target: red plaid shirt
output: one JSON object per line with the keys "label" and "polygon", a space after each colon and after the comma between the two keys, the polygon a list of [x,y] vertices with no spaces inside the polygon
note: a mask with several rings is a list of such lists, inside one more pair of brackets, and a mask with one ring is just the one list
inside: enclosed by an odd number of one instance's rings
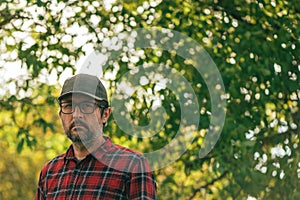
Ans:
{"label": "red plaid shirt", "polygon": [[60,200],[64,199],[73,200],[104,199],[102,200],[131,199],[156,199],[156,183],[150,168],[145,158],[140,154],[134,152],[126,148],[114,144],[107,137],[105,143],[99,147],[96,151],[90,154],[84,159],[79,161],[75,158],[72,146],[68,149],[66,153],[55,158],[46,164],[41,171],[37,191],[35,198],[37,200],[47,199]]}

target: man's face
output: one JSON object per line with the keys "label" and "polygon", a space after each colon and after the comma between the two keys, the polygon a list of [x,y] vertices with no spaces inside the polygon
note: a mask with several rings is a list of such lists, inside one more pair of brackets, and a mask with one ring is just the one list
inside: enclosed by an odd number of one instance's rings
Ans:
{"label": "man's face", "polygon": [[[102,137],[103,129],[103,123],[106,123],[109,116],[111,112],[111,108],[107,108],[103,111],[103,115],[101,117],[101,110],[97,104],[96,100],[86,95],[80,94],[74,94],[72,95],[68,95],[61,100],[61,106],[67,105],[75,107],[72,114],[66,114],[61,111],[59,113],[63,126],[65,132],[69,139],[74,143],[82,143],[87,145],[91,143],[100,137]],[[95,106],[94,112],[87,114],[81,112],[79,104],[81,103],[82,109],[83,109],[85,103]]]}

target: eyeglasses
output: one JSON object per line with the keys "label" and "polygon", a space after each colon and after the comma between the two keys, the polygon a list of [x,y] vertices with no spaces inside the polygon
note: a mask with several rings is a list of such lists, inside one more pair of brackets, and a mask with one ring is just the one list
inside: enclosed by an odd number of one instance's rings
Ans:
{"label": "eyeglasses", "polygon": [[105,106],[97,104],[98,103],[90,102],[82,102],[78,103],[68,102],[62,102],[64,103],[60,103],[61,112],[65,114],[72,114],[75,110],[76,106],[78,106],[80,110],[83,114],[89,114],[93,113],[96,107],[106,108],[105,107]]}

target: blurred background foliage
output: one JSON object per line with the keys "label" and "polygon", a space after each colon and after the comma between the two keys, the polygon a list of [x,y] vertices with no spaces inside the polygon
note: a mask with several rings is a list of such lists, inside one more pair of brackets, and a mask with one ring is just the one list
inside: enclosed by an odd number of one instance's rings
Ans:
{"label": "blurred background foliage", "polygon": [[[136,52],[124,52],[105,69],[102,78],[112,94],[116,91],[118,81],[123,74],[145,63],[163,64],[177,70],[188,80],[197,95],[201,116],[198,130],[192,143],[184,154],[175,162],[154,172],[157,178],[159,199],[300,199],[299,187],[300,169],[299,151],[300,93],[299,87],[300,65],[300,2],[295,0],[288,1],[280,0],[216,0],[212,1],[200,0],[162,0],[114,1],[20,0],[0,0],[0,72],[1,76],[0,101],[0,129],[2,160],[0,164],[0,199],[33,199],[40,168],[46,161],[65,151],[70,143],[64,135],[58,116],[58,105],[56,101],[63,80],[67,76],[75,73],[77,60],[88,53],[91,48],[105,49],[111,47],[116,36],[137,28],[160,27],[178,31],[197,41],[210,55],[221,73],[226,91],[227,107],[226,120],[221,136],[213,150],[206,157],[199,159],[198,154],[209,124],[210,116],[210,97],[204,81],[200,74],[183,59],[169,52],[163,52],[156,49],[144,50],[141,56]],[[115,142],[142,152],[149,152],[159,149],[171,140],[176,133],[180,122],[180,107],[175,94],[167,88],[154,91],[155,83],[150,81],[137,92],[133,93],[127,106],[131,117],[136,124],[145,125],[150,122],[149,111],[154,101],[151,96],[158,95],[167,115],[166,122],[161,130],[151,139],[138,139],[123,132],[112,117],[105,131]]]}

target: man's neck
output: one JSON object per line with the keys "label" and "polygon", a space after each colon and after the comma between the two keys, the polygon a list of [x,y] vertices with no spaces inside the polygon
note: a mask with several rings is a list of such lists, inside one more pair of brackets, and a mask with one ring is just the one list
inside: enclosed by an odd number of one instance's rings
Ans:
{"label": "man's neck", "polygon": [[74,153],[75,157],[79,160],[82,160],[88,155],[95,150],[105,142],[105,140],[103,136],[101,136],[92,142],[91,143],[75,142],[72,143],[74,151]]}

